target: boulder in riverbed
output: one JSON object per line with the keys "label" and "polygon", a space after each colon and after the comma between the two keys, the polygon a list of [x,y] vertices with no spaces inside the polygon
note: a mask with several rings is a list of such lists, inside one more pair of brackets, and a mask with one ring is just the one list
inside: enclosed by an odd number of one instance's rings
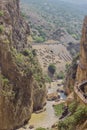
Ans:
{"label": "boulder in riverbed", "polygon": [[47,100],[50,101],[54,101],[58,99],[59,99],[59,97],[58,93],[55,92],[55,93],[48,94],[47,96]]}

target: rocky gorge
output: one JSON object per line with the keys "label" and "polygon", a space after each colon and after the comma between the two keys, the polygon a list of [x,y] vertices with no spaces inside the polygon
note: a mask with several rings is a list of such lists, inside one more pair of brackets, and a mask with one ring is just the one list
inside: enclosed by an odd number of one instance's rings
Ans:
{"label": "rocky gorge", "polygon": [[10,130],[15,129],[21,126],[27,122],[30,118],[33,111],[34,110],[42,109],[46,101],[46,89],[41,69],[34,51],[28,41],[28,37],[30,34],[30,29],[28,25],[20,15],[19,0],[0,0],[0,130]]}
{"label": "rocky gorge", "polygon": [[[0,0],[0,130],[17,130],[19,127],[19,130],[26,129],[28,130],[33,128],[44,127],[43,129],[47,129],[47,128],[51,129],[53,124],[53,129],[64,130],[86,130],[87,126],[87,66],[87,16],[85,17],[82,31],[82,35],[80,47],[80,56],[79,54],[73,59],[72,64],[67,67],[66,74],[65,83],[61,80],[52,79],[52,81],[46,87],[45,81],[42,70],[40,64],[38,60],[41,60],[41,58],[38,59],[38,56],[35,49],[31,45],[29,41],[30,29],[29,25],[24,20],[21,15],[19,4],[19,0]],[[42,58],[46,62],[46,58],[48,59],[47,63],[55,61],[56,63],[60,64],[59,59],[65,59],[65,63],[72,60],[68,53],[66,56],[63,51],[60,50],[60,54],[63,53],[63,56],[59,55],[56,62],[53,51],[51,51],[49,47],[47,50],[46,44],[45,46],[43,52],[44,53],[39,52]],[[60,103],[62,101],[65,112],[62,113],[62,116],[56,116],[53,107]],[[65,92],[69,95],[67,99],[66,98]],[[55,122],[59,122],[58,123],[55,129]],[[56,47],[56,53],[58,56],[58,50]],[[47,52],[47,53],[46,57],[42,56]],[[59,47],[62,45],[55,45]],[[51,48],[53,49],[54,43]],[[47,54],[49,49],[49,55]],[[45,103],[47,98],[47,104]],[[42,112],[39,115],[38,112]],[[67,116],[65,118],[63,114]],[[63,117],[63,121],[62,119],[61,117]],[[48,57],[47,55],[52,58]],[[65,90],[64,89],[65,86]]]}

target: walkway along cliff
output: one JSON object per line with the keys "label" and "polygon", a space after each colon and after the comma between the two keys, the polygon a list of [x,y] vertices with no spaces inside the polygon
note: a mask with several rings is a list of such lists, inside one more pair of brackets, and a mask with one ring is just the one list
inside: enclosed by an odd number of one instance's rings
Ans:
{"label": "walkway along cliff", "polygon": [[37,110],[43,108],[44,105],[46,100],[46,90],[41,68],[40,68],[34,49],[33,51],[31,46],[28,42],[28,38],[30,33],[30,29],[26,22],[23,19],[20,14],[19,4],[19,0],[0,0],[0,130],[11,130],[17,128],[21,126],[29,120],[33,111],[33,110]]}
{"label": "walkway along cliff", "polygon": [[84,20],[82,32],[82,34],[80,46],[80,54],[75,57],[72,62],[72,63],[67,72],[65,83],[66,92],[69,94],[74,90],[75,94],[78,96],[75,96],[79,98],[77,99],[87,105],[87,15]]}
{"label": "walkway along cliff", "polygon": [[65,116],[67,117],[63,119],[58,122],[58,130],[86,130],[87,128],[87,15],[84,20],[82,32],[82,36],[80,46],[80,55],[76,56],[73,60],[71,65],[67,70],[67,74],[65,82],[65,88],[68,95],[69,93],[69,95],[66,100],[67,107],[69,112],[69,115]]}

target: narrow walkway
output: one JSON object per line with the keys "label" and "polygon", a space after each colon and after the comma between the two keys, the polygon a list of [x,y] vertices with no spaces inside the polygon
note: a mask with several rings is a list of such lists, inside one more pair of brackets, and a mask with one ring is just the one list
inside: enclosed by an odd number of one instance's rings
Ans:
{"label": "narrow walkway", "polygon": [[74,89],[75,92],[82,101],[86,104],[87,104],[87,94],[84,93],[81,88],[85,86],[83,85],[87,85],[87,80],[83,81],[83,82],[78,84],[78,83],[75,84]]}

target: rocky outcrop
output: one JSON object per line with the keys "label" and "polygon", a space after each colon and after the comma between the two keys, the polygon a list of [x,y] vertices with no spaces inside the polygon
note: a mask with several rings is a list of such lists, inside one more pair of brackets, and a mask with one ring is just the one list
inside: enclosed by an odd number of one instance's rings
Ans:
{"label": "rocky outcrop", "polygon": [[54,93],[51,93],[47,95],[47,100],[50,101],[55,101],[60,99],[60,94],[59,96],[57,92]]}
{"label": "rocky outcrop", "polygon": [[30,119],[33,109],[38,110],[36,109],[41,108],[44,106],[46,98],[46,91],[43,78],[42,71],[39,65],[36,57],[34,52],[28,42],[28,37],[30,33],[30,31],[29,27],[25,21],[22,18],[20,14],[19,5],[19,0],[4,0],[2,1],[0,0],[0,130],[11,130],[16,128],[19,127],[25,123]]}
{"label": "rocky outcrop", "polygon": [[[33,87],[34,85],[33,98],[33,110],[36,111],[42,109],[44,105],[45,107],[46,104],[46,94],[47,92],[45,90],[45,86],[41,85],[43,86],[41,86],[36,83],[34,83]],[[39,87],[38,88],[38,86],[39,86]]]}
{"label": "rocky outcrop", "polygon": [[79,55],[78,55],[75,57],[74,58],[71,64],[71,65],[66,68],[66,76],[64,84],[66,93],[69,94],[73,91],[74,87],[73,87],[75,83],[77,70],[78,67],[77,60],[79,60]]}

